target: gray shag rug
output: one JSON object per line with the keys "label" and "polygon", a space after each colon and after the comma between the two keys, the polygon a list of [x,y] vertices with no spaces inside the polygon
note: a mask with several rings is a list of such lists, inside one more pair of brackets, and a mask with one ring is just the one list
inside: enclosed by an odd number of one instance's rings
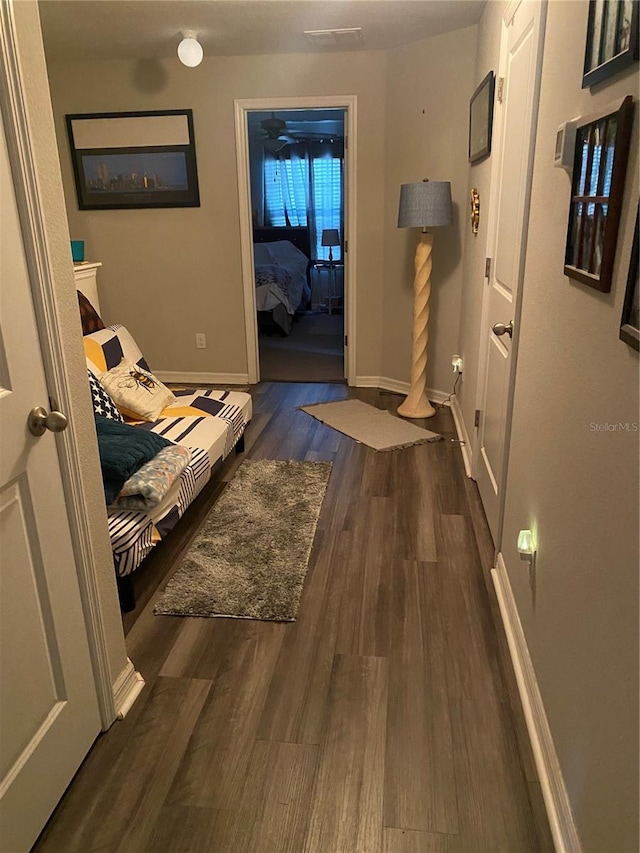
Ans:
{"label": "gray shag rug", "polygon": [[315,404],[299,407],[303,411],[330,427],[378,451],[395,450],[442,439],[442,436],[400,418],[385,410],[381,410],[357,399],[349,399],[341,401]]}
{"label": "gray shag rug", "polygon": [[292,622],[296,616],[318,519],[332,468],[332,462],[282,461],[247,461],[241,465],[232,481],[212,509],[181,564],[169,582],[154,611],[158,615],[221,616]]}

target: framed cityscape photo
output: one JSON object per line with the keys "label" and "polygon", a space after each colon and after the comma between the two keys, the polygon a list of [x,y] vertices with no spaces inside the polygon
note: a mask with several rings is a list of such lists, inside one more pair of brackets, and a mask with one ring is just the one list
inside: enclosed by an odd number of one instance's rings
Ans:
{"label": "framed cityscape photo", "polygon": [[175,207],[194,207],[200,205],[192,114],[191,110],[160,111],[66,115],[66,119],[76,186],[78,205],[80,210]]}
{"label": "framed cityscape photo", "polygon": [[639,39],[638,35],[639,17],[639,0],[590,0],[582,88],[590,87],[617,73],[637,61],[639,57]]}

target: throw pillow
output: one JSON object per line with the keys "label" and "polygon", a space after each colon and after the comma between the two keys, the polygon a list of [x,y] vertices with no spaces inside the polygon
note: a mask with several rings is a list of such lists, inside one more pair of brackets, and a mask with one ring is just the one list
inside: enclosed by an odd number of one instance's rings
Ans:
{"label": "throw pillow", "polygon": [[150,372],[131,361],[123,358],[120,363],[100,377],[100,382],[115,402],[122,413],[127,417],[140,420],[155,421],[166,406],[176,402],[174,394]]}
{"label": "throw pillow", "polygon": [[94,413],[96,415],[120,422],[124,422],[122,415],[114,402],[95,376],[87,368],[87,371],[92,398]]}
{"label": "throw pillow", "polygon": [[150,370],[149,366],[129,331],[120,324],[115,324],[97,332],[84,336],[83,341],[87,366],[98,379],[107,371],[119,365],[123,358],[127,359],[146,370]]}
{"label": "throw pillow", "polygon": [[85,295],[81,291],[77,290],[77,294],[82,327],[82,334],[86,335],[105,329],[105,325],[95,309]]}

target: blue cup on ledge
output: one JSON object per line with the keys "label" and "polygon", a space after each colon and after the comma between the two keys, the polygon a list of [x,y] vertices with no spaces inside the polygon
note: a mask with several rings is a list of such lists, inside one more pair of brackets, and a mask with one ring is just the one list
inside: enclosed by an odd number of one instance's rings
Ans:
{"label": "blue cup on ledge", "polygon": [[85,240],[71,240],[71,249],[72,259],[74,263],[84,262],[85,256]]}

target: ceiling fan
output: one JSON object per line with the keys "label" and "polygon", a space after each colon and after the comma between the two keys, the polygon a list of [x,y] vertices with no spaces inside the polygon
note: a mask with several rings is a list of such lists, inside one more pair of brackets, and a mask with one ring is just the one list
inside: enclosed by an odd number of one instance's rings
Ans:
{"label": "ceiling fan", "polygon": [[326,141],[343,140],[342,133],[336,134],[334,128],[325,129],[321,127],[332,122],[320,121],[314,122],[307,120],[293,121],[289,124],[284,120],[277,117],[273,111],[270,118],[263,119],[260,124],[263,137],[262,141],[265,149],[270,153],[275,154],[282,150],[285,146],[303,141]]}
{"label": "ceiling fan", "polygon": [[271,118],[262,120],[260,124],[264,135],[263,144],[266,150],[275,154],[287,145],[296,141],[295,138],[286,133],[287,124],[284,120],[276,118],[275,113],[272,113]]}

